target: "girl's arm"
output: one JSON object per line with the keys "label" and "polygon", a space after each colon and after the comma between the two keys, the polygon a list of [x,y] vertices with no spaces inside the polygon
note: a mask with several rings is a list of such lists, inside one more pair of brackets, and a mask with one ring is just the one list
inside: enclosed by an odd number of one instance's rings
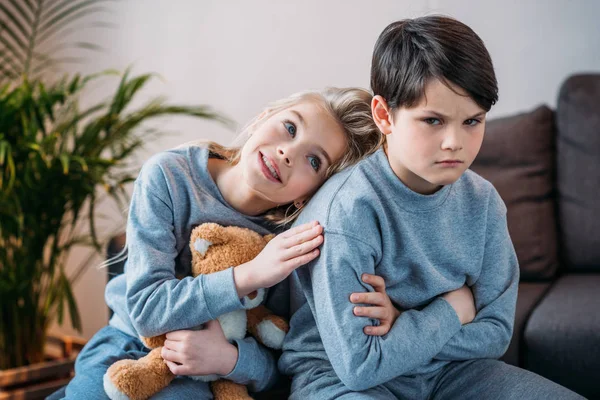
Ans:
{"label": "girl's arm", "polygon": [[266,389],[274,384],[279,376],[275,359],[269,350],[257,343],[256,339],[249,337],[241,340],[237,340],[232,344],[228,342],[224,335],[219,322],[215,320],[207,323],[203,330],[193,331],[179,331],[167,333],[167,338],[161,353],[172,373],[179,375],[205,375],[216,374],[240,384],[248,385],[251,391],[258,392]]}
{"label": "girl's arm", "polygon": [[187,277],[181,280],[177,279],[175,273],[175,260],[178,254],[175,231],[173,208],[167,188],[167,183],[159,163],[153,162],[144,166],[134,187],[127,226],[128,256],[125,271],[127,286],[126,294],[128,311],[133,325],[139,335],[150,337],[181,329],[198,326],[224,313],[243,308],[235,287],[232,268],[209,275],[202,275],[195,278]]}

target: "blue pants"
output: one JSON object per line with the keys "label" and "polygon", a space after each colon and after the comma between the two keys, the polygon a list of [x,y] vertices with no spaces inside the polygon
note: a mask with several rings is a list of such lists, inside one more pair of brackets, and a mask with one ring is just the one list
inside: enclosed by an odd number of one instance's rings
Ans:
{"label": "blue pants", "polygon": [[[138,359],[146,355],[149,351],[138,338],[130,336],[111,326],[107,326],[95,334],[82,350],[75,363],[75,376],[65,388],[49,396],[46,400],[69,399],[104,400],[108,399],[103,387],[103,377],[109,367],[115,362],[122,359]],[[183,377],[178,377],[168,387],[155,395],[151,399],[212,399],[212,395],[208,384]]]}
{"label": "blue pants", "polygon": [[439,371],[428,374],[399,377],[379,386],[360,392],[352,392],[342,383],[331,368],[314,368],[294,377],[290,400],[311,399],[325,400],[330,399],[354,400],[363,399],[432,399],[457,399],[516,400],[555,399],[568,400],[573,399],[581,400],[583,397],[549,380],[529,371],[493,359],[483,359],[449,363]]}

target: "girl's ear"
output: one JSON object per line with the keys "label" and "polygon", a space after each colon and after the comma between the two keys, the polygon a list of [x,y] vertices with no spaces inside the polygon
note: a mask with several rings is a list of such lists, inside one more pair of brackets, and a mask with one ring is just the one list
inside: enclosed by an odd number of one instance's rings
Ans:
{"label": "girl's ear", "polygon": [[371,108],[372,114],[374,121],[381,132],[385,135],[391,133],[392,129],[392,116],[386,101],[382,96],[378,95],[373,97],[371,104]]}
{"label": "girl's ear", "polygon": [[294,201],[293,205],[298,209],[302,209],[306,202],[306,199],[299,199],[295,201]]}

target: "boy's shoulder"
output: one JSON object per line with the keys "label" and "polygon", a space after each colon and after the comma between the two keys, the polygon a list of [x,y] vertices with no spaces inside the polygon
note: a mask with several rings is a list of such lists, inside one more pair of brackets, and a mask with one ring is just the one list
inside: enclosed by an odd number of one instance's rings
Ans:
{"label": "boy's shoulder", "polygon": [[453,192],[462,197],[467,201],[477,207],[484,206],[490,206],[498,209],[502,212],[506,213],[506,207],[498,192],[491,182],[475,172],[469,169],[468,168],[454,185]]}
{"label": "boy's shoulder", "polygon": [[315,219],[328,226],[336,226],[350,224],[355,225],[357,219],[376,213],[375,205],[380,203],[380,186],[383,181],[380,171],[377,167],[377,152],[352,166],[332,176],[324,184],[310,200],[300,216],[302,221],[307,222]]}

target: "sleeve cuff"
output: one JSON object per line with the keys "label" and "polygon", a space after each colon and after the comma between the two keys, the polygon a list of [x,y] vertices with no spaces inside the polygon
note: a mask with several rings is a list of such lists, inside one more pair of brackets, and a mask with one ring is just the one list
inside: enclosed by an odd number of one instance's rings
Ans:
{"label": "sleeve cuff", "polygon": [[207,307],[212,320],[226,313],[244,308],[244,307],[238,296],[233,276],[233,267],[228,269],[214,273],[203,275],[202,285]]}
{"label": "sleeve cuff", "polygon": [[450,338],[455,334],[461,329],[462,325],[458,316],[454,309],[444,298],[440,296],[435,300],[431,304],[441,317],[440,322],[440,329],[444,329],[451,333],[448,338]]}
{"label": "sleeve cuff", "polygon": [[227,379],[240,384],[248,384],[252,379],[251,373],[253,365],[252,362],[252,358],[250,354],[252,351],[252,346],[243,340],[233,340],[238,349],[238,359],[234,368],[229,374],[222,376],[222,378]]}

